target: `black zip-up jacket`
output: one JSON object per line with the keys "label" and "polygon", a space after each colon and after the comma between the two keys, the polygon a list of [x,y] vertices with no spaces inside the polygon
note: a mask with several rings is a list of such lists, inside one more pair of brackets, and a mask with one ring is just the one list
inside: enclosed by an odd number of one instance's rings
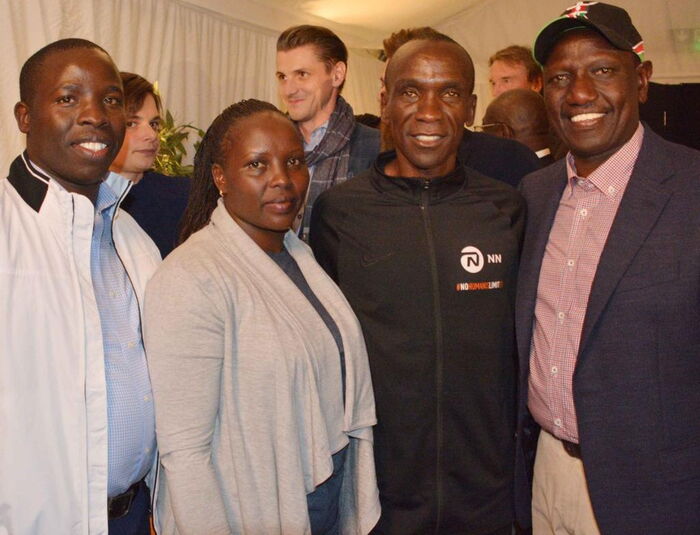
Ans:
{"label": "black zip-up jacket", "polygon": [[382,153],[373,168],[322,194],[316,202],[309,240],[319,262],[342,289],[361,322],[368,349],[376,402],[375,453],[382,511],[376,533],[407,534],[489,533],[513,521],[512,483],[514,462],[515,353],[513,309],[517,267],[525,214],[523,198],[513,188],[460,165],[450,175],[430,180],[388,177],[382,171],[396,153]]}

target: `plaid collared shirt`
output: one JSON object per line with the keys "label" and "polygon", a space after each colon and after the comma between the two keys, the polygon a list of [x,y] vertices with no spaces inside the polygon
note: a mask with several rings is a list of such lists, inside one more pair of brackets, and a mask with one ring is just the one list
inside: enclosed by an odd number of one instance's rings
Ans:
{"label": "plaid collared shirt", "polygon": [[528,406],[535,420],[546,430],[558,438],[578,443],[578,426],[572,391],[572,382],[589,295],[600,257],[641,147],[644,129],[640,124],[630,140],[586,178],[577,177],[573,155],[567,154],[567,167],[568,183],[563,192],[546,247],[540,272],[531,344]]}

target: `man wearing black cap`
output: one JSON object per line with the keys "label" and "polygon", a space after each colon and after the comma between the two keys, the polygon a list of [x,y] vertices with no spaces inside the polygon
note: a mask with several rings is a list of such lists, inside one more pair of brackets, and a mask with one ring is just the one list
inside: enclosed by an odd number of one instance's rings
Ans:
{"label": "man wearing black cap", "polygon": [[526,525],[529,520],[529,470],[536,445],[532,491],[532,517],[534,533],[700,534],[700,208],[700,152],[666,142],[639,122],[639,104],[645,101],[652,67],[644,58],[644,43],[625,10],[599,2],[579,2],[542,30],[533,46],[536,59],[544,66],[544,96],[550,121],[571,151],[565,159],[524,179],[521,189],[528,203],[528,219],[518,285],[516,324],[521,365],[518,428],[519,518]]}

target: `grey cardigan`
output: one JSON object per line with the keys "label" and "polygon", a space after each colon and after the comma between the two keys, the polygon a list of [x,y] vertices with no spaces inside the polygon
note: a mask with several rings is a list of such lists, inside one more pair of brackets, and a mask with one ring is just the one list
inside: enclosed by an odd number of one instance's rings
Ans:
{"label": "grey cardigan", "polygon": [[339,327],[346,353],[346,405],[336,414],[320,409],[325,388],[339,393],[340,367],[337,346],[316,311],[284,272],[254,243],[231,218],[220,201],[208,226],[196,233],[166,259],[147,287],[145,310],[145,337],[155,402],[157,434],[163,468],[157,506],[161,533],[216,534],[220,533],[301,534],[310,532],[306,496],[332,473],[330,435],[340,425],[350,444],[341,499],[341,520],[343,533],[368,533],[380,514],[373,456],[372,427],[376,422],[367,355],[359,324],[341,292],[316,263],[308,247],[290,231],[284,241],[312,289]]}

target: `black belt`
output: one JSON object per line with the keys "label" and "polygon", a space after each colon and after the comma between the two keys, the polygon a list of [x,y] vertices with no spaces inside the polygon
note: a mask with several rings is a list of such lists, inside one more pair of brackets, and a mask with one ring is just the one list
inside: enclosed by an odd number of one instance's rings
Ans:
{"label": "black belt", "polygon": [[117,496],[108,499],[108,518],[111,520],[120,518],[127,515],[133,502],[139,491],[142,485],[146,485],[143,479],[135,483],[125,492]]}
{"label": "black belt", "polygon": [[581,453],[580,444],[572,442],[561,439],[559,439],[562,444],[564,449],[568,455],[574,458],[581,459]]}

